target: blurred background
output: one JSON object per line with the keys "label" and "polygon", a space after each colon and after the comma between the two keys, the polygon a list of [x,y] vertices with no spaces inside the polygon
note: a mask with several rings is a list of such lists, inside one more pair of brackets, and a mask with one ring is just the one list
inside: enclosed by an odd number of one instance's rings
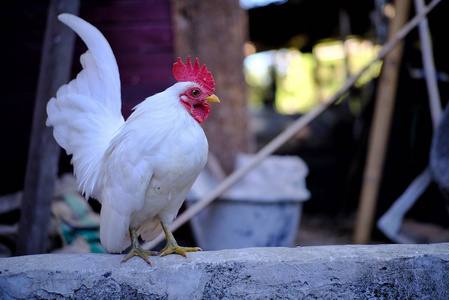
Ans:
{"label": "blurred background", "polygon": [[[122,82],[122,110],[125,117],[129,116],[132,108],[147,97],[164,90],[175,82],[171,72],[172,65],[177,57],[197,56],[213,73],[217,83],[216,92],[223,103],[215,107],[204,127],[209,139],[210,149],[225,174],[233,172],[237,153],[255,153],[296,120],[325,102],[378,54],[386,42],[391,22],[400,12],[408,19],[416,14],[413,1],[358,0],[243,0],[239,1],[133,0],[80,0],[79,16],[94,25],[104,34],[116,56]],[[375,62],[337,102],[274,153],[278,155],[296,156],[303,159],[310,170],[305,182],[311,196],[304,204],[295,242],[301,246],[353,243],[374,110],[379,89],[379,79],[383,71],[382,62]],[[16,241],[19,234],[19,222],[21,214],[21,196],[24,189],[35,100],[49,7],[54,1],[9,1],[0,3],[2,48],[0,123],[1,138],[0,157],[0,257],[16,254]],[[414,29],[405,39],[402,54],[396,64],[398,79],[394,89],[394,106],[385,157],[373,214],[375,223],[428,165],[433,133],[419,31]],[[58,181],[51,212],[44,216],[49,219],[49,239],[46,243],[45,252],[58,251],[64,246],[76,245],[74,252],[90,251],[101,252],[97,232],[99,204],[91,199],[87,204],[73,187],[73,178],[63,175],[72,172],[70,158],[62,151],[58,163]],[[420,243],[449,241],[449,219],[444,194],[435,182],[431,182],[406,215],[403,223],[412,242]],[[449,47],[445,30],[449,8],[447,1],[442,1],[428,16],[438,88],[443,108],[449,98]],[[80,71],[79,56],[87,49],[81,40],[76,37],[70,79]],[[383,234],[374,224],[365,243],[387,243],[396,242]],[[184,225],[175,234],[180,244],[195,244],[190,227]],[[405,12],[395,9],[402,2],[410,2]]]}

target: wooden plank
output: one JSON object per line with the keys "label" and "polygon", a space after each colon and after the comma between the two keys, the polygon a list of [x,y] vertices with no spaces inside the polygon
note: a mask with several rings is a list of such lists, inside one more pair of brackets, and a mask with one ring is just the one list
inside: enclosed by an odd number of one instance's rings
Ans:
{"label": "wooden plank", "polygon": [[130,26],[128,27],[121,23],[120,26],[98,26],[98,28],[104,35],[110,44],[115,54],[118,55],[122,53],[151,53],[156,52],[161,53],[165,52],[172,53],[173,49],[172,38],[172,30],[170,25],[159,25],[155,26],[144,24],[137,26]]}
{"label": "wooden plank", "polygon": [[167,84],[163,90],[169,87],[169,83],[172,81],[173,75],[164,69],[155,68],[151,68],[144,70],[129,68],[125,68],[121,73],[120,78],[121,76],[122,87],[129,86],[145,85],[162,84]]}
{"label": "wooden plank", "polygon": [[80,16],[94,23],[97,22],[112,22],[133,21],[133,22],[141,20],[150,21],[165,21],[170,22],[170,8],[169,1],[165,0],[149,0],[131,1],[111,1],[98,3],[98,1],[92,2],[85,1],[82,5],[80,11]]}
{"label": "wooden plank", "polygon": [[[167,54],[173,54],[172,30],[170,25],[159,25],[155,26],[146,24],[142,24],[138,26],[126,26],[126,24],[117,23],[113,26],[107,26],[100,24],[92,24],[100,30],[107,40],[111,47],[117,59],[123,55],[128,55],[139,54],[143,55],[148,54],[154,55]],[[80,55],[88,49],[83,42],[78,38],[75,49],[75,57]],[[91,22],[87,18],[86,21]],[[123,67],[123,65],[119,65],[119,67]]]}
{"label": "wooden plank", "polygon": [[[370,136],[367,160],[363,177],[362,188],[360,199],[354,236],[354,243],[359,244],[365,244],[369,242],[370,237],[373,224],[379,189],[382,175],[392,116],[394,107],[399,70],[403,51],[403,42],[398,47],[391,52],[385,59],[380,78],[376,97],[375,108]],[[396,10],[396,14],[390,23],[389,34],[389,39],[393,38],[397,31],[406,23],[410,9],[410,0],[396,0],[394,3]]]}
{"label": "wooden plank", "polygon": [[74,36],[73,31],[57,20],[57,15],[63,12],[77,14],[79,7],[79,1],[65,0],[52,0],[48,8],[47,23],[42,50],[42,54],[31,136],[25,180],[25,188],[23,198],[16,253],[20,255],[42,253],[46,252],[46,245],[54,183],[56,179],[60,148],[53,139],[51,128],[46,127],[46,105],[49,99],[56,94],[57,89],[63,84],[68,83],[72,59]]}
{"label": "wooden plank", "polygon": [[157,69],[161,72],[172,74],[172,64],[175,62],[173,53],[161,52],[163,53],[120,53],[116,54],[116,58],[119,65],[120,70],[123,68],[127,68],[144,69],[142,70],[151,69]]}

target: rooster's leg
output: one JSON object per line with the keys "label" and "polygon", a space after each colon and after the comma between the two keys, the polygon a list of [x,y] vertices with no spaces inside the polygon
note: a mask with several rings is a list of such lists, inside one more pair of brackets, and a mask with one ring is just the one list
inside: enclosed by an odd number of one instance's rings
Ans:
{"label": "rooster's leg", "polygon": [[185,257],[187,256],[187,252],[191,252],[202,251],[202,249],[198,247],[180,247],[177,243],[170,229],[161,222],[161,224],[165,234],[167,243],[165,247],[161,250],[161,256],[163,256],[171,254],[177,254],[181,255]]}
{"label": "rooster's leg", "polygon": [[124,262],[131,258],[135,256],[138,256],[145,260],[147,263],[151,265],[151,261],[149,260],[148,256],[154,256],[158,254],[157,252],[146,250],[141,247],[138,238],[135,228],[130,228],[129,230],[131,241],[132,248],[130,250],[127,255],[123,258],[122,262]]}

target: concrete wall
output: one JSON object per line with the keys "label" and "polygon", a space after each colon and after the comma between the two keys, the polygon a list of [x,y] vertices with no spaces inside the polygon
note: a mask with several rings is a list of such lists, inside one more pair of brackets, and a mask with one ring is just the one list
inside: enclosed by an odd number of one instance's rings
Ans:
{"label": "concrete wall", "polygon": [[134,258],[125,263],[121,263],[122,255],[87,254],[72,255],[66,254],[52,254],[5,258],[0,259],[0,299],[59,299],[63,298],[94,299],[304,299],[449,299],[449,243],[426,245],[412,245],[334,246],[287,248],[256,248],[190,253],[187,258],[175,255],[152,258],[153,266],[149,266],[141,258]]}

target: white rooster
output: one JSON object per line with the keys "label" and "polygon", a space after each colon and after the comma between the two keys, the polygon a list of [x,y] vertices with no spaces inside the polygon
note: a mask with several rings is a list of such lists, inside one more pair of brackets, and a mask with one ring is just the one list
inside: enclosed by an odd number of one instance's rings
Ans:
{"label": "white rooster", "polygon": [[81,193],[100,201],[102,205],[100,220],[100,237],[102,245],[109,253],[120,253],[131,244],[132,248],[122,261],[138,255],[151,265],[148,255],[158,254],[140,247],[138,236],[147,241],[154,239],[163,229],[168,244],[161,250],[161,256],[174,253],[186,256],[186,252],[202,250],[196,247],[190,248],[179,246],[169,228],[193,183],[205,165],[208,152],[208,142],[200,124],[208,117],[210,110],[209,102],[220,102],[214,94],[214,79],[205,66],[200,67],[196,58],[193,67],[189,57],[185,66],[180,58],[173,66],[173,73],[178,82],[164,91],[146,99],[136,107],[126,122],[121,113],[121,92],[118,67],[113,53],[106,39],[95,27],[74,15],[62,14],[57,18],[76,32],[86,44],[89,50],[81,56],[82,71],[69,83],[60,87],[55,98],[51,99],[47,106],[47,126],[54,126],[54,136],[59,145],[70,155]]}

